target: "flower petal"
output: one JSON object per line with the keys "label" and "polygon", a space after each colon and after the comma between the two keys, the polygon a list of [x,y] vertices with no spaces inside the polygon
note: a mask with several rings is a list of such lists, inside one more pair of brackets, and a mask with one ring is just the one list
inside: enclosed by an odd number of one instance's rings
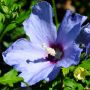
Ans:
{"label": "flower petal", "polygon": [[56,32],[56,28],[53,23],[52,16],[52,8],[49,3],[48,3],[44,1],[42,2],[40,2],[32,8],[32,12],[30,16],[27,20],[23,21],[25,22],[23,23],[26,34],[30,37],[31,42],[36,43],[34,44],[38,44],[47,43],[45,44],[53,43],[55,41],[57,33]]}
{"label": "flower petal", "polygon": [[72,65],[77,65],[78,64],[80,60],[80,56],[82,49],[78,48],[80,47],[74,43],[73,44],[69,46],[70,47],[65,50],[64,51],[64,56],[57,64],[57,66],[61,67],[60,66],[64,67],[68,67]]}
{"label": "flower petal", "polygon": [[66,46],[67,48],[68,44],[69,46],[71,42],[73,42],[79,33],[80,31],[81,25],[84,21],[86,17],[84,16],[79,15],[81,14],[74,13],[71,11],[67,10],[66,14],[62,22],[60,27],[59,28],[57,38],[57,42],[60,43],[65,47]]}
{"label": "flower petal", "polygon": [[89,23],[83,27],[80,33],[76,39],[76,43],[81,43],[87,45],[90,41],[90,23]]}
{"label": "flower petal", "polygon": [[32,61],[42,58],[46,57],[45,56],[45,54],[44,50],[32,44],[30,44],[32,43],[27,40],[22,38],[22,39],[17,40],[14,44],[12,44],[4,53],[3,51],[3,55],[2,53],[5,62],[10,65],[14,65],[19,64],[23,62]]}
{"label": "flower petal", "polygon": [[54,80],[59,73],[60,71],[60,67],[54,67],[53,70],[48,76],[45,80],[48,81]]}
{"label": "flower petal", "polygon": [[[19,75],[24,78],[25,82],[29,83],[31,85],[35,84],[35,83],[39,82],[41,80],[45,79],[53,69],[55,65],[55,64],[52,64],[49,61],[46,61],[46,62],[40,62],[40,63],[32,63],[31,61],[29,64],[26,63],[26,64],[23,64],[24,65],[18,66],[18,68],[15,69],[19,70],[22,73]],[[22,86],[26,86],[22,83]],[[20,70],[21,70],[21,71]]]}

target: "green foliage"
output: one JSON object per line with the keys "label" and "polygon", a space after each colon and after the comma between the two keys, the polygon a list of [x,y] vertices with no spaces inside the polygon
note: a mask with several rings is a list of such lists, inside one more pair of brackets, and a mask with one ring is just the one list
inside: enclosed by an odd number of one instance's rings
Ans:
{"label": "green foliage", "polygon": [[[27,2],[24,0],[20,1],[14,0],[0,0],[0,27],[1,25],[0,30],[0,43],[2,41],[3,43],[3,39],[6,35],[7,38],[8,33],[11,34],[13,34],[9,32],[11,32],[11,30],[14,30],[12,32],[15,30],[13,29],[15,29],[19,28],[17,27],[22,28],[22,23],[30,14],[31,10],[31,6],[30,6],[26,9],[22,8],[25,7],[25,5],[29,2]],[[23,30],[22,31],[23,33]]]}
{"label": "green foliage", "polygon": [[65,86],[64,90],[83,90],[83,86],[79,83],[75,82],[74,79],[73,79],[68,78],[64,79],[64,88]]}
{"label": "green foliage", "polygon": [[76,66],[71,66],[67,68],[62,68],[62,72],[64,76],[65,76],[71,72],[74,71],[75,67]]}
{"label": "green foliage", "polygon": [[86,68],[85,69],[90,71],[90,59],[89,59],[82,61],[82,63],[78,66],[84,67],[82,68]]}
{"label": "green foliage", "polygon": [[[41,1],[39,0],[0,0],[0,53],[6,49],[10,44],[16,40],[21,37],[26,37],[23,28],[22,24],[25,19],[28,18],[31,12],[31,8],[37,1]],[[42,82],[42,81],[33,87],[34,86],[30,86],[31,89],[32,87],[32,90],[65,90],[90,90],[90,57],[86,60],[84,60],[84,59],[86,55],[85,53],[82,53],[80,58],[81,60],[80,64],[75,66],[71,66],[67,68],[61,68],[61,71],[57,77],[52,81],[48,83],[46,82]],[[23,81],[23,78],[19,77],[18,78],[18,74],[16,70],[12,70],[8,72],[4,71],[4,69],[3,67],[3,71],[0,67],[0,75],[4,74],[4,75],[0,77],[0,90],[18,90],[22,89],[19,84],[16,83],[21,82],[22,82],[26,84],[28,87],[28,84]],[[58,21],[59,21],[57,16],[57,12],[55,11],[55,21],[57,25],[59,25]],[[74,0],[77,3],[73,3],[78,7],[83,5],[80,4],[82,3],[78,1],[77,2]],[[52,0],[53,2],[54,10],[55,10],[57,5],[55,5],[55,1],[53,0]],[[88,11],[85,14],[90,16],[90,12]],[[17,84],[17,87],[14,85]],[[10,70],[9,67],[8,70]],[[85,9],[87,10],[89,9]],[[0,59],[2,59],[1,57]],[[2,62],[1,60],[0,62]],[[4,67],[4,65],[2,66]],[[1,87],[2,86],[4,87]],[[16,88],[18,89],[15,89]]]}
{"label": "green foliage", "polygon": [[4,85],[9,85],[7,86],[13,87],[13,84],[19,82],[23,81],[23,78],[18,76],[18,72],[17,71],[13,69],[13,70],[10,71],[5,74],[1,77],[0,78],[0,83]]}
{"label": "green foliage", "polygon": [[0,23],[0,33],[1,33],[4,27],[3,23],[1,21]]}
{"label": "green foliage", "polygon": [[16,18],[16,23],[21,23],[26,19],[30,12],[31,11],[24,12],[26,11],[22,11],[19,15],[20,16]]}
{"label": "green foliage", "polygon": [[0,11],[0,23],[1,21],[4,22],[5,20],[5,18],[4,13],[3,15]]}
{"label": "green foliage", "polygon": [[16,23],[12,23],[8,25],[5,29],[6,33],[7,32],[14,29],[16,27]]}
{"label": "green foliage", "polygon": [[69,72],[69,68],[62,68],[63,75],[66,76]]}
{"label": "green foliage", "polygon": [[86,89],[87,90],[86,88],[88,88],[88,90],[90,89],[90,59],[85,60],[82,59],[86,56],[82,54],[81,56],[81,60],[83,60],[78,66],[71,66],[67,68],[62,68],[62,73],[64,77],[63,78],[63,86],[64,90],[82,90]]}

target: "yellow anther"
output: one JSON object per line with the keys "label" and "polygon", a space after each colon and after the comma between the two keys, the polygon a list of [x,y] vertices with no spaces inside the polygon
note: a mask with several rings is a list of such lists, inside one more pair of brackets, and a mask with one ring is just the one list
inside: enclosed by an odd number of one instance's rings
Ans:
{"label": "yellow anther", "polygon": [[57,55],[56,54],[55,50],[54,49],[47,46],[45,45],[47,44],[43,44],[43,48],[47,51],[47,53],[53,56]]}

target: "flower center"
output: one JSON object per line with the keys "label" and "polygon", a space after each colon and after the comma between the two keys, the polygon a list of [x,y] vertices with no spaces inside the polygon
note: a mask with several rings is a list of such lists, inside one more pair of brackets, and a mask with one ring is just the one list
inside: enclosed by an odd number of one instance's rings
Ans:
{"label": "flower center", "polygon": [[43,43],[43,47],[47,52],[47,53],[53,56],[57,55],[56,54],[55,50],[53,48],[49,47],[44,44]]}
{"label": "flower center", "polygon": [[44,50],[45,49],[48,54],[48,57],[46,57],[47,60],[53,63],[55,63],[62,58],[64,54],[62,46],[58,44],[53,44],[50,46],[46,46],[44,43],[43,46]]}

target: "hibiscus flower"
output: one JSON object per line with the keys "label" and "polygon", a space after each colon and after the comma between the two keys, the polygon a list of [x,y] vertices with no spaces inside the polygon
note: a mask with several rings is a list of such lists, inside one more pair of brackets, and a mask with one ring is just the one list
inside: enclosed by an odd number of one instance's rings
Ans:
{"label": "hibiscus flower", "polygon": [[[20,72],[20,76],[24,78],[25,82],[30,83],[28,84],[32,85],[40,81],[41,80],[45,80],[49,81],[54,79],[57,75],[58,74],[61,67],[68,67],[71,65],[76,65],[79,63],[81,51],[82,51],[76,43],[74,42],[76,38],[80,32],[81,26],[84,21],[85,21],[86,17],[68,10],[67,10],[64,18],[57,31],[52,19],[53,15],[52,9],[51,5],[47,2],[43,1],[44,2],[40,2],[36,5],[32,7],[32,12],[27,20],[24,21],[23,26],[24,24],[24,29],[27,35],[29,36],[30,40],[27,40],[22,38],[18,40],[13,44],[2,54],[5,62],[9,65],[14,67],[14,68]],[[21,85],[24,86],[24,84]]]}

